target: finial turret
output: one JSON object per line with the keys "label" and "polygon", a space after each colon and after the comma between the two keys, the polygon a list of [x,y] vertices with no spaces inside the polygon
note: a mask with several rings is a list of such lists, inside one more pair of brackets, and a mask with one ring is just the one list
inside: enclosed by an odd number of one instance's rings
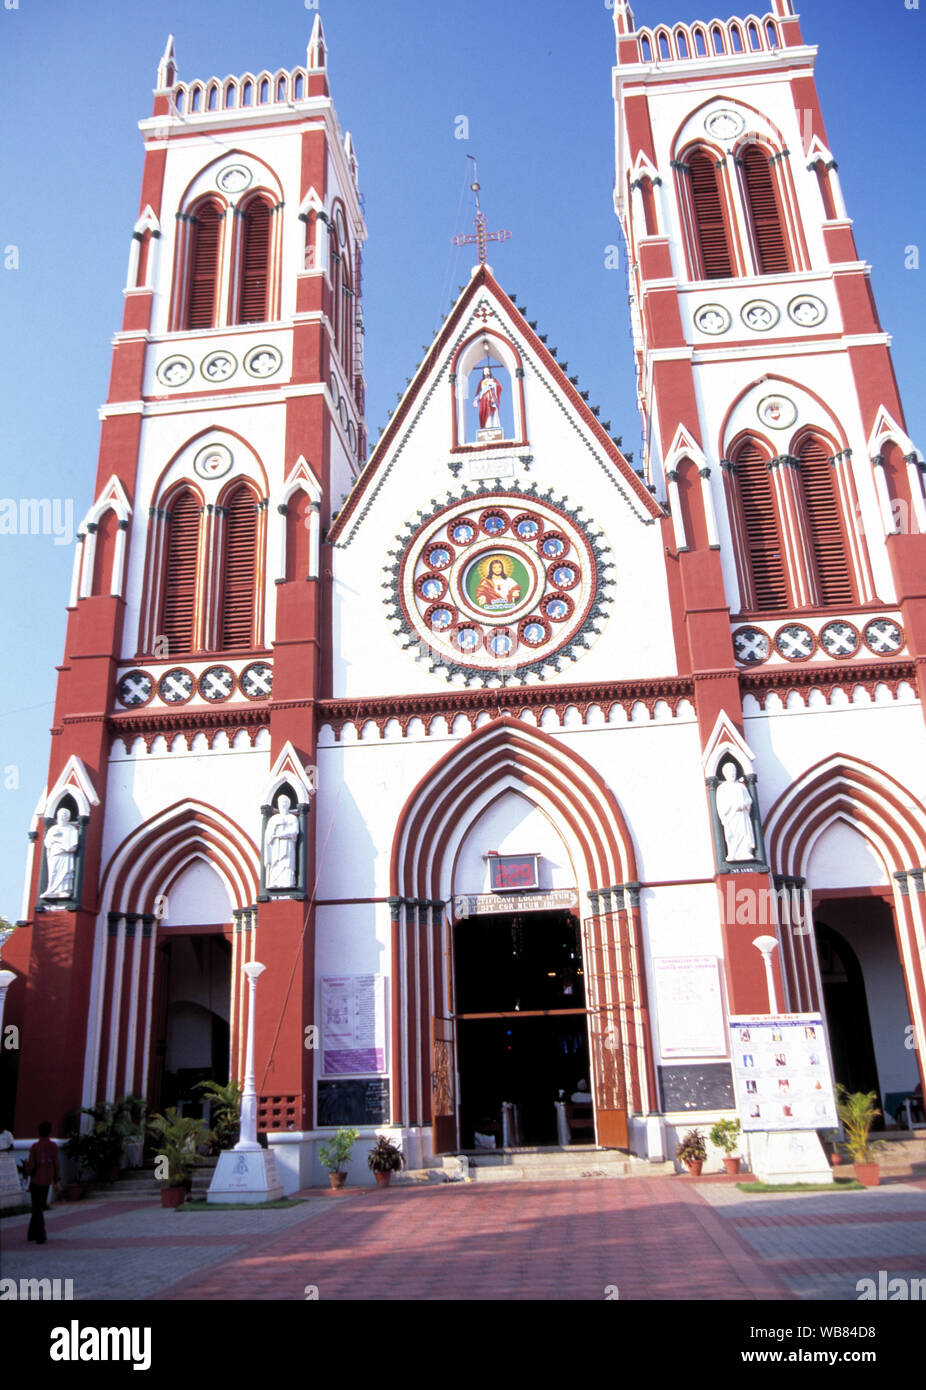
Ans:
{"label": "finial turret", "polygon": [[163,91],[174,86],[177,70],[175,55],[175,43],[174,36],[170,33],[162,56],[159,63],[157,73],[157,88]]}
{"label": "finial turret", "polygon": [[311,70],[322,70],[326,68],[327,51],[320,14],[316,14],[307,51],[307,67]]}

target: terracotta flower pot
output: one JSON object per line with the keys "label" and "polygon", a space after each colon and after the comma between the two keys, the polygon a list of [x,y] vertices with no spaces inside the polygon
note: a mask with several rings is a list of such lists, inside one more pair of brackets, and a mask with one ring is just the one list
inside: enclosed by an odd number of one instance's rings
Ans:
{"label": "terracotta flower pot", "polygon": [[384,1171],[374,1170],[374,1175],[377,1185],[382,1188],[388,1187],[390,1184],[392,1173],[390,1170]]}
{"label": "terracotta flower pot", "polygon": [[842,1155],[837,1151],[833,1151],[830,1156],[830,1160],[831,1166],[835,1167],[841,1165],[842,1161]]}
{"label": "terracotta flower pot", "polygon": [[740,1169],[741,1160],[739,1156],[724,1156],[722,1161],[725,1171],[729,1175],[735,1175],[739,1173]]}
{"label": "terracotta flower pot", "polygon": [[174,1186],[162,1188],[161,1193],[161,1206],[167,1208],[175,1208],[183,1203],[187,1195],[186,1189],[181,1186]]}
{"label": "terracotta flower pot", "polygon": [[857,1163],[854,1165],[856,1180],[865,1186],[870,1187],[879,1185],[880,1181],[879,1163]]}
{"label": "terracotta flower pot", "polygon": [[67,1184],[67,1201],[74,1202],[81,1200],[84,1196],[86,1188],[86,1183],[82,1181],[74,1181]]}
{"label": "terracotta flower pot", "polygon": [[340,1189],[345,1185],[347,1176],[346,1172],[329,1172],[329,1184],[332,1189]]}
{"label": "terracotta flower pot", "polygon": [[700,1176],[702,1169],[704,1160],[699,1159],[695,1160],[686,1160],[686,1166],[690,1175],[695,1176]]}

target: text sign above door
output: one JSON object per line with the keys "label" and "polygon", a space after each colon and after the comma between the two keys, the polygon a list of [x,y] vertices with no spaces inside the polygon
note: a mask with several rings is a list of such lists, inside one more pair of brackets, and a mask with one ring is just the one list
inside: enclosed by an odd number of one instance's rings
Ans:
{"label": "text sign above door", "polygon": [[577,908],[578,904],[578,893],[572,888],[525,894],[514,893],[494,894],[460,895],[453,898],[453,915],[456,920],[475,915],[535,912]]}

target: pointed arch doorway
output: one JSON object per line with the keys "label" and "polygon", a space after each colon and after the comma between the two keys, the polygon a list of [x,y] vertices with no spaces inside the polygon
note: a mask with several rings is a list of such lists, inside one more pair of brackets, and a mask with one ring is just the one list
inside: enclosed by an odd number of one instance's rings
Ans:
{"label": "pointed arch doorway", "polygon": [[[600,775],[561,740],[505,714],[458,743],[422,780],[408,799],[397,826],[392,856],[393,968],[393,1121],[429,1130],[434,1152],[452,1151],[474,1134],[477,1121],[491,1118],[501,1133],[501,1116],[480,1114],[484,1107],[519,1098],[495,1093],[516,1083],[525,1092],[526,1133],[555,1134],[557,1096],[586,1079],[593,1099],[594,1139],[600,1146],[627,1147],[630,1115],[647,1112],[655,1095],[633,846],[618,804]],[[486,895],[488,856],[503,847],[540,854],[541,881],[531,903]],[[564,1065],[550,1061],[559,1048]],[[506,972],[497,967],[508,952]],[[542,1007],[523,1008],[528,998]]]}

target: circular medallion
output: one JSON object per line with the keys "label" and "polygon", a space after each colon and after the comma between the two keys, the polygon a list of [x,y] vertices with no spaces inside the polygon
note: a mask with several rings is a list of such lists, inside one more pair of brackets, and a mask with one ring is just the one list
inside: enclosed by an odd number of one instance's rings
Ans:
{"label": "circular medallion", "polygon": [[237,367],[237,360],[231,353],[222,350],[210,353],[201,363],[200,372],[207,379],[217,384],[230,378],[234,373]]}
{"label": "circular medallion", "polygon": [[158,692],[162,700],[167,703],[174,704],[186,703],[193,696],[195,683],[193,675],[187,670],[183,668],[174,668],[161,677],[158,683]]}
{"label": "circular medallion", "polygon": [[748,626],[736,630],[732,636],[735,659],[745,665],[761,664],[770,656],[771,644],[768,635],[760,629]]}
{"label": "circular medallion", "polygon": [[178,387],[188,383],[193,374],[193,362],[188,358],[181,355],[174,355],[164,360],[157,368],[156,375],[161,383],[169,387]]}
{"label": "circular medallion", "polygon": [[812,630],[802,624],[788,624],[779,629],[775,636],[775,647],[779,654],[787,660],[792,661],[807,660],[813,653],[816,647],[816,639]]}
{"label": "circular medallion", "polygon": [[538,576],[532,566],[529,570],[527,558],[507,549],[489,549],[471,562],[462,576],[462,589],[465,601],[470,609],[490,617],[508,616],[523,610],[534,598],[538,585]]}
{"label": "circular medallion", "polygon": [[210,667],[200,675],[198,683],[199,692],[202,697],[212,702],[216,702],[228,699],[234,693],[235,685],[235,677],[233,672],[229,667],[219,665]]}
{"label": "circular medallion", "polygon": [[836,659],[844,659],[856,655],[860,645],[860,634],[853,624],[845,621],[833,621],[828,623],[819,631],[819,644],[829,656]]}
{"label": "circular medallion", "polygon": [[470,544],[475,538],[478,533],[478,523],[467,517],[461,517],[449,529],[450,538],[457,546],[464,546]]}
{"label": "circular medallion", "polygon": [[805,294],[796,297],[789,302],[788,313],[792,321],[803,327],[813,327],[823,322],[827,315],[827,308],[823,301],[815,296]]}
{"label": "circular medallion", "polygon": [[769,301],[761,300],[753,300],[742,307],[741,314],[741,319],[748,328],[761,332],[768,331],[776,325],[780,318],[780,312],[776,305]]}
{"label": "circular medallion", "polygon": [[757,415],[760,421],[767,426],[774,429],[788,429],[797,421],[798,411],[796,404],[788,397],[780,395],[772,395],[761,399],[757,407]]}
{"label": "circular medallion", "polygon": [[695,313],[694,318],[695,326],[702,332],[713,335],[723,334],[729,330],[732,321],[729,312],[722,306],[715,304],[708,304],[700,307]]}
{"label": "circular medallion", "polygon": [[216,185],[224,192],[231,194],[239,193],[250,186],[253,177],[251,171],[245,166],[238,164],[234,164],[223,167],[216,176]]}
{"label": "circular medallion", "polygon": [[244,668],[239,677],[239,689],[250,699],[260,699],[269,698],[272,691],[273,672],[270,666],[262,662],[255,662]]}
{"label": "circular medallion", "polygon": [[258,378],[266,378],[271,376],[279,370],[282,364],[282,356],[278,349],[269,345],[262,345],[252,349],[245,355],[244,362],[245,371],[252,376]]}
{"label": "circular medallion", "polygon": [[152,678],[147,672],[140,670],[134,670],[129,672],[119,680],[117,688],[117,697],[120,703],[127,708],[137,707],[147,703],[152,697],[154,686]]}
{"label": "circular medallion", "polygon": [[479,672],[485,684],[495,676],[531,671],[540,676],[552,655],[564,652],[574,660],[589,646],[600,628],[591,622],[605,617],[610,597],[600,593],[599,558],[606,548],[601,537],[589,538],[575,513],[542,499],[527,498],[522,494],[488,494],[480,511],[471,495],[436,510],[402,546],[396,574],[395,612],[404,633],[420,640],[402,644],[453,679],[456,674]]}
{"label": "circular medallion", "polygon": [[732,139],[739,135],[745,127],[745,123],[743,119],[738,113],[728,109],[722,109],[712,113],[705,119],[704,126],[706,133],[716,139],[724,141]]}
{"label": "circular medallion", "polygon": [[217,443],[203,447],[195,456],[193,466],[195,474],[204,479],[212,479],[224,477],[233,468],[233,456],[227,446]]}
{"label": "circular medallion", "polygon": [[897,652],[904,646],[904,635],[900,626],[892,619],[885,617],[877,617],[866,624],[863,634],[863,639],[869,650],[878,655],[889,655]]}

